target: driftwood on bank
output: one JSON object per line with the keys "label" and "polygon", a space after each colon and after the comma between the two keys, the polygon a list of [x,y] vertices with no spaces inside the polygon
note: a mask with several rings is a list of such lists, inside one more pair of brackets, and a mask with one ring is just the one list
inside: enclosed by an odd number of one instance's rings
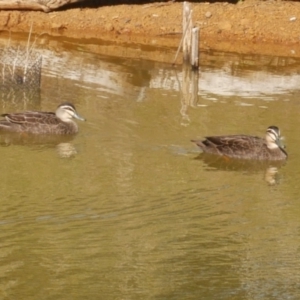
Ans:
{"label": "driftwood on bank", "polygon": [[12,10],[41,10],[45,12],[49,12],[59,8],[67,4],[76,3],[84,1],[85,0],[0,0],[0,10],[5,10],[3,9]]}

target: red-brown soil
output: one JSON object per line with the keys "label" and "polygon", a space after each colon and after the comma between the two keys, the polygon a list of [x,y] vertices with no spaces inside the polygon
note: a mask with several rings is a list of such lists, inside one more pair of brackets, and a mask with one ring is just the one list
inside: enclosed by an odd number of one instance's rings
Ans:
{"label": "red-brown soil", "polygon": [[[48,13],[32,11],[0,11],[0,31],[29,32],[32,23],[33,25],[33,33],[82,39],[102,39],[119,43],[141,44],[150,46],[177,47],[181,38],[182,8],[182,2],[157,2],[148,4],[103,6],[96,8],[72,8]],[[192,3],[194,24],[200,27],[200,48],[245,53],[300,57],[300,2],[246,0],[233,4],[224,2],[214,3]]]}

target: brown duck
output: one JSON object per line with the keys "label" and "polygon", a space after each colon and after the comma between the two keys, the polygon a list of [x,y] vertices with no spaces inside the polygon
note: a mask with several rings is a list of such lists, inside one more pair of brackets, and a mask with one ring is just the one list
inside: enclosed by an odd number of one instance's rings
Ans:
{"label": "brown duck", "polygon": [[241,159],[264,160],[274,160],[278,161],[287,159],[287,153],[280,144],[280,131],[278,127],[274,126],[271,126],[267,128],[265,139],[258,137],[254,136],[240,135],[218,136],[212,136],[208,137],[204,140],[191,140],[194,142],[206,153],[214,154],[229,157]]}
{"label": "brown duck", "polygon": [[78,125],[71,119],[73,118],[84,121],[85,119],[79,116],[76,111],[75,106],[70,103],[66,102],[59,105],[55,112],[25,111],[27,112],[18,113],[2,114],[3,120],[0,120],[0,132],[17,132],[21,133],[42,134],[54,134],[58,135],[75,134],[78,132]]}

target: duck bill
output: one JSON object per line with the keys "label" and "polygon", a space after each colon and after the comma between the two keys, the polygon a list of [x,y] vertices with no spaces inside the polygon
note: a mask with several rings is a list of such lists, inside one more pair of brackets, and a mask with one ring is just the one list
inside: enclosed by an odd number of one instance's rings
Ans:
{"label": "duck bill", "polygon": [[77,114],[74,114],[74,118],[75,118],[82,121],[86,121],[86,119]]}
{"label": "duck bill", "polygon": [[276,144],[281,148],[285,149],[286,147],[284,143],[284,139],[285,138],[281,137],[276,140]]}

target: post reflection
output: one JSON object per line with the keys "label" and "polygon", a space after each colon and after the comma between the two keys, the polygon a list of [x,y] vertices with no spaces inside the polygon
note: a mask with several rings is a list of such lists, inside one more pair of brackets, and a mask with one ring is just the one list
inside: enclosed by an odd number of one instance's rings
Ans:
{"label": "post reflection", "polygon": [[183,64],[182,69],[182,83],[181,85],[177,75],[177,78],[181,91],[181,104],[180,113],[182,117],[181,121],[181,125],[185,126],[189,125],[190,121],[190,119],[188,113],[188,107],[193,107],[197,105],[198,97],[198,85],[199,75],[198,70],[192,70],[191,66],[188,64]]}

